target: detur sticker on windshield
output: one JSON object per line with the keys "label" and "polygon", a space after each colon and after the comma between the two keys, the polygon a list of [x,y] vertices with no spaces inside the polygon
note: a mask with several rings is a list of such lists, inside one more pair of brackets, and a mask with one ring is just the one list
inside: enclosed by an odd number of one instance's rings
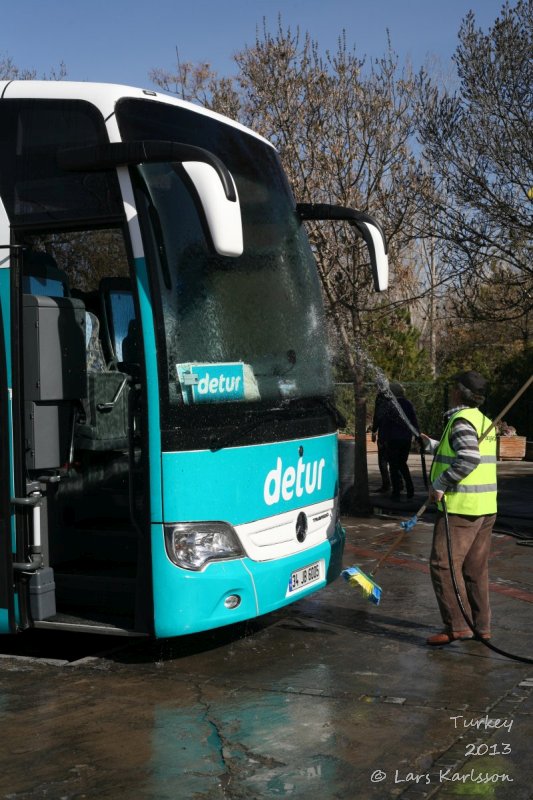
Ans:
{"label": "detur sticker on windshield", "polygon": [[228,362],[224,363],[198,363],[176,364],[178,378],[185,403],[220,402],[236,401],[259,399],[259,394],[254,376],[250,367],[242,362]]}

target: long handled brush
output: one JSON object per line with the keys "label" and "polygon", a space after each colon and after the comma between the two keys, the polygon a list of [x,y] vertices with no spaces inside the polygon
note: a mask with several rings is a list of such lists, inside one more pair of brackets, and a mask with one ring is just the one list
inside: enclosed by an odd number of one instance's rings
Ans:
{"label": "long handled brush", "polygon": [[379,605],[382,594],[382,589],[374,580],[375,575],[382,565],[396,548],[397,548],[407,533],[414,527],[426,510],[426,502],[416,513],[413,517],[400,523],[402,530],[385,553],[380,559],[372,571],[368,574],[364,573],[358,566],[349,567],[342,571],[341,575],[353,586],[358,587],[362,592],[363,596],[375,605]]}

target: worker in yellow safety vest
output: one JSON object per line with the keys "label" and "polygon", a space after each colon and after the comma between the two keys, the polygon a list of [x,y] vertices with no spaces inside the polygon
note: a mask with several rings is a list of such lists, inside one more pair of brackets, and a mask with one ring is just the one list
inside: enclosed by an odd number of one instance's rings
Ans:
{"label": "worker in yellow safety vest", "polygon": [[429,502],[436,502],[438,510],[434,528],[430,565],[430,573],[445,630],[427,638],[428,645],[444,645],[456,640],[472,639],[474,635],[467,625],[457,600],[451,576],[442,499],[446,501],[455,575],[465,610],[481,638],[490,639],[490,613],[488,564],[492,531],[497,512],[496,433],[492,431],[480,441],[492,422],[477,408],[486,400],[487,380],[477,371],[466,371],[454,376],[449,397],[451,406],[445,417],[445,429],[439,443],[423,435],[426,451],[435,453],[430,475]]}

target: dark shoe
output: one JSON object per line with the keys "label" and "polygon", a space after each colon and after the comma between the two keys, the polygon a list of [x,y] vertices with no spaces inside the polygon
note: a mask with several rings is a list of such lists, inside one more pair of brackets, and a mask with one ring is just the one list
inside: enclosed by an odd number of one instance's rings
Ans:
{"label": "dark shoe", "polygon": [[408,491],[406,495],[407,499],[412,499],[414,496],[414,491],[410,491],[409,493]]}
{"label": "dark shoe", "polygon": [[389,492],[390,490],[390,486],[387,486],[383,485],[376,490],[375,489],[376,493],[379,493],[384,494]]}
{"label": "dark shoe", "polygon": [[391,500],[395,502],[399,502],[401,501],[401,497],[399,493],[392,493],[391,496]]}
{"label": "dark shoe", "polygon": [[426,641],[427,645],[434,646],[445,645],[455,641],[459,641],[468,640],[473,638],[472,631],[467,630],[449,633],[445,631],[430,636]]}

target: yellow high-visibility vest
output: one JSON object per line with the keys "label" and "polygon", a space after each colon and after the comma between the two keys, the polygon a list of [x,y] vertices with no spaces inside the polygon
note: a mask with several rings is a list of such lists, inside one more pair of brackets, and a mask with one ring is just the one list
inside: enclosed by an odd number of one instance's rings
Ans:
{"label": "yellow high-visibility vest", "polygon": [[[446,505],[449,513],[477,516],[494,514],[497,510],[497,477],[496,466],[497,460],[496,449],[497,441],[495,429],[479,443],[481,460],[477,467],[465,478],[445,492]],[[451,428],[455,420],[462,418],[471,423],[476,429],[478,440],[491,425],[491,421],[476,408],[464,408],[452,415],[448,422],[434,457],[429,477],[432,482],[450,466],[457,456],[450,443]],[[442,502],[436,505],[442,511]]]}

